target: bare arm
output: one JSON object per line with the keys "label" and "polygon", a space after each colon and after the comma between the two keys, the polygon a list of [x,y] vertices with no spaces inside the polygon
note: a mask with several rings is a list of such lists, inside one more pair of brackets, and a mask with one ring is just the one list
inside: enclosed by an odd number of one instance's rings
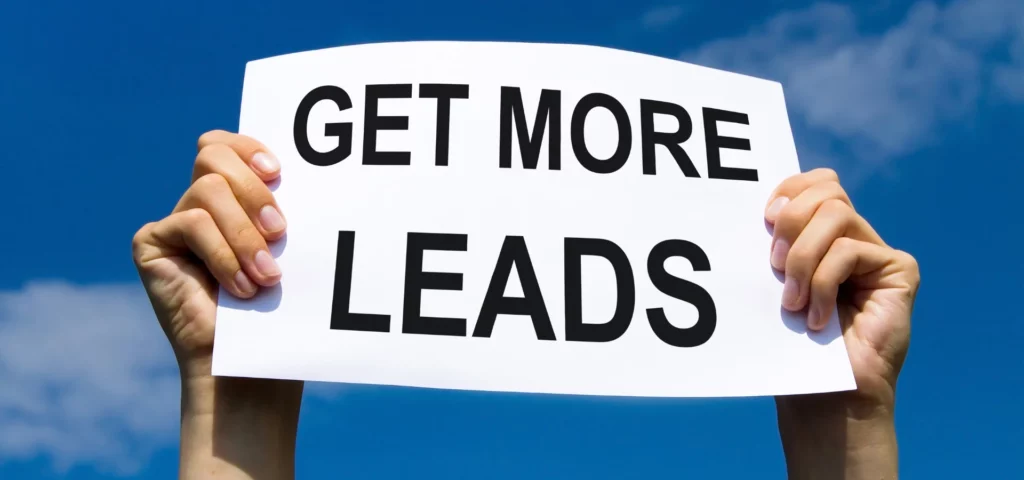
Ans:
{"label": "bare arm", "polygon": [[182,478],[205,478],[222,480],[294,479],[294,454],[299,412],[303,386],[302,382],[286,382],[271,380],[203,377],[183,380],[182,398],[180,474]]}
{"label": "bare arm", "polygon": [[292,381],[213,377],[211,371],[215,319],[220,286],[229,295],[249,299],[262,288],[276,286],[282,275],[267,245],[283,237],[286,221],[266,183],[280,176],[280,164],[260,142],[244,136],[215,130],[200,137],[191,183],[169,216],[140,228],[133,240],[133,257],[157,317],[175,353],[182,378],[180,479],[290,479],[294,477],[294,450],[303,383]]}
{"label": "bare arm", "polygon": [[792,311],[806,311],[810,331],[824,328],[837,310],[843,339],[851,364],[857,389],[844,392],[776,397],[778,425],[791,479],[895,479],[898,475],[898,452],[894,422],[896,382],[909,347],[911,313],[921,277],[914,257],[888,246],[866,220],[857,213],[833,170],[819,169],[786,179],[773,193],[765,210],[765,219],[774,227],[770,260],[773,267],[786,275],[781,306]]}
{"label": "bare arm", "polygon": [[777,404],[779,430],[787,463],[789,479],[850,479],[893,480],[898,478],[898,448],[892,412],[882,408],[869,407],[862,409],[847,406],[842,395],[832,395],[834,403],[823,402],[820,398],[790,397],[787,402]]}

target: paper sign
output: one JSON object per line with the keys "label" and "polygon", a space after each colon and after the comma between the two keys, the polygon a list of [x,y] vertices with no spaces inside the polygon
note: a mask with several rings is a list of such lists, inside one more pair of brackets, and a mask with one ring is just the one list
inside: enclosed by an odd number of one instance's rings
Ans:
{"label": "paper sign", "polygon": [[282,177],[274,192],[289,224],[288,237],[271,248],[284,274],[281,285],[245,302],[222,292],[217,317],[213,372],[218,375],[497,391],[624,396],[749,396],[834,391],[855,387],[836,317],[823,333],[807,333],[804,316],[786,313],[780,306],[782,283],[769,264],[770,235],[762,214],[771,190],[799,169],[781,84],[642,54],[585,46],[506,43],[414,42],[352,46],[293,54],[250,62],[245,72],[239,132],[263,141],[282,161]]}

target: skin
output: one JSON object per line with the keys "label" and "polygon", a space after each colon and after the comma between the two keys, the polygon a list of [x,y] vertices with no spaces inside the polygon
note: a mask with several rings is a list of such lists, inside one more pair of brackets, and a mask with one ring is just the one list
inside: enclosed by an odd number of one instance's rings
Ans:
{"label": "skin", "polygon": [[[133,257],[158,319],[176,354],[182,379],[180,478],[285,479],[294,478],[294,449],[303,382],[217,377],[210,375],[218,285],[240,298],[251,298],[259,288],[276,284],[282,277],[266,245],[283,236],[287,225],[267,184],[281,175],[279,163],[260,141],[224,131],[212,131],[200,136],[191,185],[168,217],[140,228],[133,240]],[[819,331],[837,307],[857,386],[853,392],[777,397],[778,423],[790,478],[897,479],[897,445],[894,424],[896,382],[909,345],[910,318],[920,279],[916,261],[908,254],[890,247],[854,209],[834,170],[820,169],[791,177],[779,185],[767,201],[764,218],[774,229],[768,261],[785,276],[783,308],[808,312],[808,328]]]}

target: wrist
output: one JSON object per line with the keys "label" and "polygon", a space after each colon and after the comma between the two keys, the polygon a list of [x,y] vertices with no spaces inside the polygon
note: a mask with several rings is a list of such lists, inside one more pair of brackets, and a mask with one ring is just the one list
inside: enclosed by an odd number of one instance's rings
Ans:
{"label": "wrist", "polygon": [[303,386],[303,382],[185,374],[183,369],[181,400],[181,478],[247,479],[252,478],[293,478],[294,451]]}
{"label": "wrist", "polygon": [[217,414],[246,415],[258,412],[268,421],[280,416],[283,421],[293,417],[297,420],[303,388],[303,382],[299,381],[235,377],[216,377],[212,375],[212,358],[208,355],[201,355],[196,358],[179,359],[179,369],[181,376],[181,412],[183,417],[190,416]]}
{"label": "wrist", "polygon": [[287,422],[293,420],[297,423],[303,388],[303,382],[299,381],[207,376],[207,377],[182,378],[181,407],[182,417],[193,416],[213,415],[229,417],[259,415],[263,421]]}
{"label": "wrist", "polygon": [[898,471],[898,453],[894,422],[894,403],[857,398],[852,392],[777,397],[778,425],[790,478],[896,479]]}

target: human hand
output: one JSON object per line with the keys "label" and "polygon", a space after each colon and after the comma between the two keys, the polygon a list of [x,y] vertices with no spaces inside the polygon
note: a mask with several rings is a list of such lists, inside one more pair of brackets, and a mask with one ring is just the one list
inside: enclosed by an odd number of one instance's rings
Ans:
{"label": "human hand", "polygon": [[[837,476],[837,463],[851,478],[861,474],[873,476],[895,475],[896,447],[893,421],[896,383],[909,346],[911,314],[920,281],[918,264],[911,255],[888,246],[862,216],[857,213],[833,170],[821,169],[791,177],[778,186],[769,199],[764,217],[774,228],[770,260],[773,267],[785,274],[782,306],[791,311],[807,310],[808,328],[818,330],[824,328],[836,307],[857,386],[855,391],[776,397],[780,428],[792,470],[797,465],[808,476]],[[848,455],[851,451],[868,452],[872,448],[881,448],[874,457],[864,458],[873,470],[858,469],[864,465]]]}
{"label": "human hand", "polygon": [[133,258],[155,312],[177,358],[182,377],[182,455],[181,475],[185,478],[248,478],[258,473],[276,478],[290,477],[302,382],[255,379],[212,377],[211,369],[218,286],[241,298],[251,298],[260,287],[274,286],[282,275],[269,251],[268,243],[284,236],[286,223],[267,184],[281,174],[278,162],[262,144],[251,138],[222,131],[212,131],[200,136],[191,184],[167,218],[143,226],[133,238]]}
{"label": "human hand", "polygon": [[190,186],[167,218],[142,226],[133,239],[134,260],[157,317],[169,339],[183,372],[189,376],[208,376],[212,352],[218,285],[223,285],[228,292],[243,298],[252,297],[260,286],[272,286],[280,280],[281,273],[269,252],[267,242],[281,238],[285,231],[285,222],[266,183],[280,176],[279,166],[263,145],[249,137],[214,130],[200,137]]}

